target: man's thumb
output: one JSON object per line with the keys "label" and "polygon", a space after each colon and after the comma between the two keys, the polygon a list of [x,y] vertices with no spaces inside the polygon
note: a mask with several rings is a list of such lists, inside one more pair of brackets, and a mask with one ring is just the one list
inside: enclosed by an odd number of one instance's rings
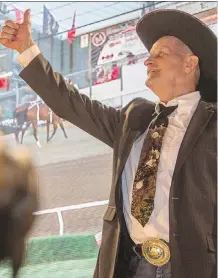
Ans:
{"label": "man's thumb", "polygon": [[22,22],[26,23],[30,23],[30,14],[31,10],[29,9],[27,9],[24,13],[24,21]]}

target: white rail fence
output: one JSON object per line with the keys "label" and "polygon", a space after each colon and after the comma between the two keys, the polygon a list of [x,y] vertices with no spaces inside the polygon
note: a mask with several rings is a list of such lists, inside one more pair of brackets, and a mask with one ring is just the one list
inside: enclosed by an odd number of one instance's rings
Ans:
{"label": "white rail fence", "polygon": [[54,213],[57,213],[59,225],[59,234],[60,236],[64,235],[64,223],[63,219],[62,212],[72,210],[76,210],[85,208],[94,207],[100,206],[107,205],[109,201],[108,200],[104,200],[102,201],[98,201],[85,203],[81,204],[66,206],[55,208],[38,211],[33,214],[38,216],[41,215],[42,215]]}

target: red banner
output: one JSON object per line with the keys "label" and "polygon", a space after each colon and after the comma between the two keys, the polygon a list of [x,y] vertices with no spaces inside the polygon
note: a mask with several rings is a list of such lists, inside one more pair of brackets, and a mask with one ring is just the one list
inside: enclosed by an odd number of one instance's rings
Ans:
{"label": "red banner", "polygon": [[71,30],[68,31],[68,42],[71,43],[72,43],[76,33],[75,22],[76,12],[75,10],[74,14],[72,26]]}

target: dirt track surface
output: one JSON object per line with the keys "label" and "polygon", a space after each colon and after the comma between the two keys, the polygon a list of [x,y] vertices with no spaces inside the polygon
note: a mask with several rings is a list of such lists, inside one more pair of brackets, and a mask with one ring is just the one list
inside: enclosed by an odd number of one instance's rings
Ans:
{"label": "dirt track surface", "polygon": [[[35,159],[37,165],[39,177],[40,210],[48,209],[91,202],[107,200],[109,196],[112,172],[112,151],[108,146],[66,122],[66,131],[69,139],[65,139],[60,128],[53,139],[49,144],[45,144],[46,133],[45,135],[46,128],[39,128],[39,136],[42,148],[37,147],[33,137],[30,133],[25,136],[24,143],[31,151]],[[66,211],[62,213],[64,224],[64,232],[66,233],[97,232],[101,231],[103,214],[106,208],[106,204],[102,206]],[[30,236],[37,236],[54,235],[59,234],[59,225],[57,213],[38,215]],[[15,145],[14,136],[10,135],[5,137],[11,145]]]}

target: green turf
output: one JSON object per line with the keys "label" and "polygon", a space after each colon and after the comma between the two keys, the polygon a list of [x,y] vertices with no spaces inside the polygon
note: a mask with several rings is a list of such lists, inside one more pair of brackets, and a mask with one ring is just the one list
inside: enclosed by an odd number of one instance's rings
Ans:
{"label": "green turf", "polygon": [[[19,278],[89,278],[93,277],[94,268],[96,263],[98,251],[93,234],[82,234],[78,235],[74,235],[56,236],[36,238],[27,243],[26,252],[26,257],[25,262],[19,273]],[[0,265],[0,278],[11,278],[11,268],[9,263],[5,263]]]}
{"label": "green turf", "polygon": [[95,242],[94,235],[92,234],[78,234],[73,235],[55,236],[41,238],[37,238],[30,241],[27,248],[26,263],[29,264],[37,264],[47,262],[83,259],[97,257],[98,249]]}
{"label": "green turf", "polygon": [[[93,259],[77,260],[65,261],[45,263],[40,264],[36,265],[28,265],[24,267],[20,270],[18,278],[91,278],[93,277],[93,273],[96,262],[96,258],[91,258]],[[11,278],[11,268],[7,267],[3,267],[5,268],[0,269],[0,277],[3,278]]]}

